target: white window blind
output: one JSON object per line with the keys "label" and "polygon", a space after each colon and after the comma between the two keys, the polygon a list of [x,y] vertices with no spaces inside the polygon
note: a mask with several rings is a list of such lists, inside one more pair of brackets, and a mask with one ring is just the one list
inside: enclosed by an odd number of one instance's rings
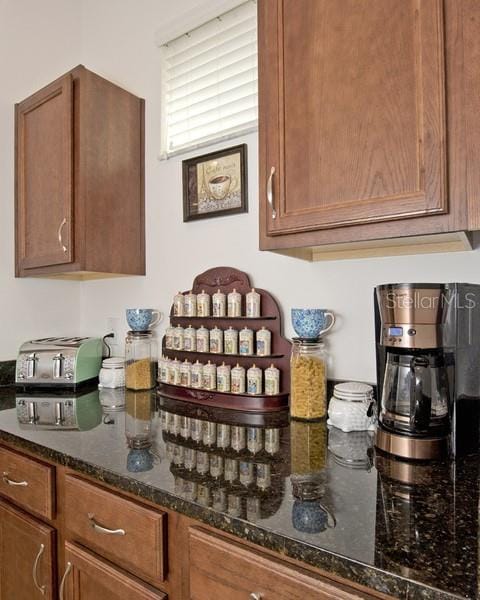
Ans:
{"label": "white window blind", "polygon": [[257,17],[255,0],[249,0],[234,9],[167,43],[162,46],[162,158],[167,157],[180,152],[232,137],[256,129],[258,116]]}

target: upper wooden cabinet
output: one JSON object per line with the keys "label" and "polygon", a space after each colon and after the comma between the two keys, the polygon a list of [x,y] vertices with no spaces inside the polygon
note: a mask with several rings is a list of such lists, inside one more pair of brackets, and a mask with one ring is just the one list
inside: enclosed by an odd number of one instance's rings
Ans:
{"label": "upper wooden cabinet", "polygon": [[78,67],[20,103],[16,105],[16,276],[60,276],[79,279],[112,275],[145,274],[144,226],[144,101],[84,68]]}
{"label": "upper wooden cabinet", "polygon": [[260,163],[260,247],[314,258],[322,252],[322,245],[430,234],[446,234],[480,228],[480,198],[471,183],[474,175],[468,172],[469,165],[478,171],[479,155],[473,136],[478,132],[478,108],[469,95],[479,98],[480,69],[478,65],[480,9],[472,0],[369,0],[259,0]]}

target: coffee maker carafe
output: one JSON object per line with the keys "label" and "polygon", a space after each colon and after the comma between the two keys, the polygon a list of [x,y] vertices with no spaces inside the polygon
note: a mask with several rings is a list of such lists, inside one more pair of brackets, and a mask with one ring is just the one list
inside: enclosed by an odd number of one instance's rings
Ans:
{"label": "coffee maker carafe", "polygon": [[376,447],[384,451],[408,459],[435,459],[449,452],[454,457],[457,453],[478,452],[480,401],[480,382],[479,369],[468,369],[466,365],[480,364],[480,286],[469,284],[389,284],[376,287],[375,297],[375,317],[377,348],[378,419],[379,424],[376,434]]}

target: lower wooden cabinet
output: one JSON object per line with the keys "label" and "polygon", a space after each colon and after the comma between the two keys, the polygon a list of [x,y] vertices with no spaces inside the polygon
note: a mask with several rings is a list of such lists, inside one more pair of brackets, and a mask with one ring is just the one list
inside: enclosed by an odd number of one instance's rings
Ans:
{"label": "lower wooden cabinet", "polygon": [[24,513],[0,501],[0,600],[34,600],[39,599],[52,600],[56,598],[55,589],[55,547],[56,535],[54,529],[30,517]]}
{"label": "lower wooden cabinet", "polygon": [[198,528],[189,528],[190,579],[190,600],[197,600],[334,600],[349,600],[371,598],[367,595],[348,587],[314,575],[268,555]]}
{"label": "lower wooden cabinet", "polygon": [[66,542],[65,547],[65,570],[60,583],[59,600],[167,600],[167,595],[144,584],[138,580],[124,573],[110,564],[76,545]]}

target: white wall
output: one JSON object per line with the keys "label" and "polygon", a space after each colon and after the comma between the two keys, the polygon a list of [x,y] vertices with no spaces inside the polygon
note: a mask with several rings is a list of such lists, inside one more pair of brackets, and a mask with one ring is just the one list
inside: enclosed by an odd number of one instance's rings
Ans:
{"label": "white wall", "polygon": [[49,0],[40,2],[33,0],[0,0],[0,241],[0,360],[14,359],[21,342],[33,337],[79,332],[79,313],[80,305],[79,284],[72,282],[14,278],[14,103],[23,99],[77,64],[81,53],[79,24],[80,10],[77,0]]}
{"label": "white wall", "polygon": [[[71,331],[78,326],[77,315],[81,317],[80,332],[99,335],[105,332],[108,316],[119,319],[121,336],[125,333],[124,308],[134,306],[152,306],[168,312],[173,294],[178,289],[188,289],[195,274],[213,266],[230,265],[249,272],[255,285],[271,290],[280,302],[286,315],[286,331],[290,336],[289,309],[293,306],[319,306],[332,308],[339,316],[338,324],[329,339],[333,362],[332,376],[374,380],[374,359],[372,290],[377,283],[392,281],[480,281],[480,257],[479,252],[319,263],[310,263],[258,251],[257,138],[253,134],[237,141],[248,143],[249,214],[183,224],[182,216],[181,160],[187,156],[158,162],[160,112],[159,52],[154,43],[155,33],[192,18],[201,20],[205,6],[210,10],[213,0],[84,0],[80,3],[73,0],[0,0],[0,64],[2,87],[0,94],[0,128],[2,144],[0,175],[2,216],[0,223],[1,283],[0,312],[8,340],[0,347],[0,359],[12,357],[21,340],[38,334]],[[146,162],[147,276],[77,283],[13,279],[13,103],[79,62],[146,99]]]}
{"label": "white wall", "polygon": [[480,282],[480,256],[478,252],[318,263],[311,263],[258,251],[257,137],[252,135],[238,141],[248,143],[249,214],[183,224],[182,218],[181,157],[164,162],[158,162],[160,104],[159,53],[154,43],[154,34],[159,28],[168,30],[168,21],[199,4],[199,0],[179,3],[168,0],[83,0],[83,45],[82,62],[90,68],[120,83],[146,99],[146,171],[147,277],[87,282],[82,285],[82,325],[85,332],[94,334],[104,331],[108,315],[119,318],[124,333],[124,307],[151,306],[168,312],[173,294],[179,289],[186,290],[196,274],[212,266],[230,265],[248,272],[254,284],[270,290],[278,298],[286,315],[286,331],[290,336],[289,309],[294,306],[330,307],[339,315],[338,324],[329,339],[333,360],[333,377],[375,380],[372,289],[378,283],[396,281],[465,281]]}

